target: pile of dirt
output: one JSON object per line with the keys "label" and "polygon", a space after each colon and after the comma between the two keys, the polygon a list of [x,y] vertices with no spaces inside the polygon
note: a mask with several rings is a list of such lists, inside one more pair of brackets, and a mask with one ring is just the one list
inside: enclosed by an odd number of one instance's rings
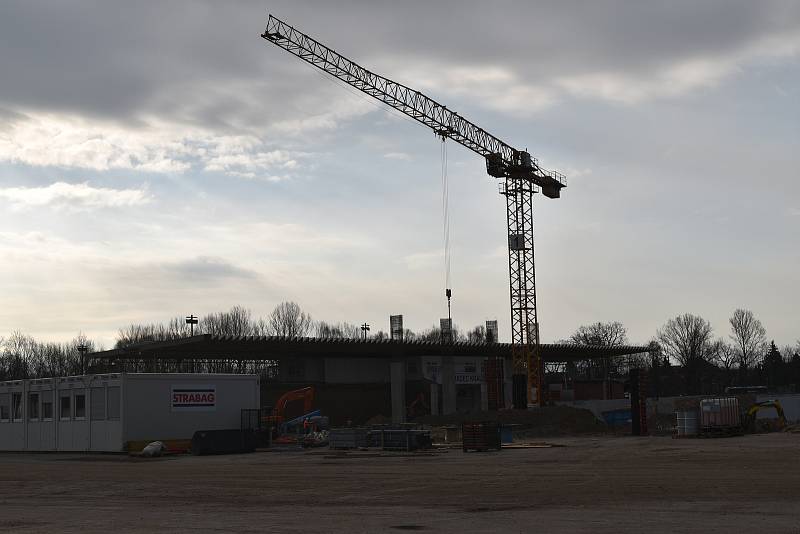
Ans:
{"label": "pile of dirt", "polygon": [[514,434],[520,438],[526,437],[558,436],[607,433],[609,429],[606,424],[598,421],[591,411],[567,406],[553,406],[524,410],[511,410],[480,412],[467,414],[437,415],[432,415],[416,418],[413,422],[434,426],[459,425],[464,422],[479,421],[498,421],[503,424],[518,425],[514,427]]}

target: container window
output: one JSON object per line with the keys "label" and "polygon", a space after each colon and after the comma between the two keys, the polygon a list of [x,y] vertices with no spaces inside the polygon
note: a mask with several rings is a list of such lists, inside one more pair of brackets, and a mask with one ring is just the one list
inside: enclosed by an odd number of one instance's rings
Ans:
{"label": "container window", "polygon": [[7,422],[10,418],[10,393],[0,393],[0,421]]}
{"label": "container window", "polygon": [[105,420],[106,416],[106,408],[105,387],[94,387],[90,389],[91,394],[90,401],[91,403],[90,416],[92,420]]}
{"label": "container window", "polygon": [[84,392],[79,393],[75,391],[74,398],[74,417],[77,419],[84,419],[86,416],[86,398]]}
{"label": "container window", "polygon": [[109,420],[118,420],[120,417],[120,390],[119,386],[111,386],[107,388],[107,414]]}
{"label": "container window", "polygon": [[67,392],[66,394],[62,393],[60,399],[60,419],[71,419],[71,398],[70,393]]}
{"label": "container window", "polygon": [[12,393],[12,415],[14,420],[22,420],[22,393]]}
{"label": "container window", "polygon": [[53,391],[45,391],[41,393],[41,415],[43,420],[52,420],[53,416]]}
{"label": "container window", "polygon": [[33,392],[29,393],[28,402],[28,417],[30,421],[39,421],[39,392]]}

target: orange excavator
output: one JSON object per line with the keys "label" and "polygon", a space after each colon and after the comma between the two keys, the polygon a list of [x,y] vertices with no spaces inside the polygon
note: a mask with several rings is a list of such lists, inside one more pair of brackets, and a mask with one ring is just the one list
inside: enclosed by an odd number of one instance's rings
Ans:
{"label": "orange excavator", "polygon": [[302,415],[298,419],[308,418],[320,414],[314,411],[313,407],[315,394],[315,390],[313,386],[290,391],[283,394],[276,402],[269,415],[262,415],[262,423],[264,427],[273,429],[273,435],[277,436],[285,433],[287,423],[293,422],[286,420],[286,408],[289,403],[302,400],[303,402],[303,408]]}

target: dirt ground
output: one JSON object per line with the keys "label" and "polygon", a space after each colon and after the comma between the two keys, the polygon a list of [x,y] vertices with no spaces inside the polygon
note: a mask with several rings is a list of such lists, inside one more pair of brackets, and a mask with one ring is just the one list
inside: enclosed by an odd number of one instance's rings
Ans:
{"label": "dirt ground", "polygon": [[517,425],[515,433],[527,437],[573,436],[589,434],[598,434],[610,432],[609,427],[597,420],[590,410],[563,406],[553,406],[542,409],[491,411],[467,414],[455,414],[443,416],[436,416],[430,415],[418,418],[413,421],[429,425],[459,425],[466,421],[498,421],[504,424]]}
{"label": "dirt ground", "polygon": [[550,439],[559,447],[507,450],[491,453],[464,453],[459,449],[414,454],[366,453],[333,453],[327,449],[304,452],[259,452],[254,454],[210,457],[175,456],[147,460],[114,455],[0,453],[0,532],[324,532],[566,532],[589,533],[644,532],[707,532],[800,533],[800,434],[777,433],[721,439],[676,440],[666,437],[626,437],[600,436]]}

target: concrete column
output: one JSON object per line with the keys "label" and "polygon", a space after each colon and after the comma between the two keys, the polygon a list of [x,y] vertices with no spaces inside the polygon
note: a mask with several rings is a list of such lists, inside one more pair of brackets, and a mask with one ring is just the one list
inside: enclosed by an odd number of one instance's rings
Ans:
{"label": "concrete column", "polygon": [[442,399],[442,414],[445,415],[456,413],[457,400],[457,394],[455,380],[455,368],[453,356],[442,356],[441,373]]}
{"label": "concrete column", "polygon": [[406,379],[406,366],[405,361],[392,361],[390,364],[391,390],[392,414],[392,422],[397,424],[406,422],[406,401],[405,397]]}
{"label": "concrete column", "polygon": [[503,358],[503,379],[504,385],[503,392],[505,408],[509,409],[513,408],[513,362],[511,358]]}
{"label": "concrete column", "polygon": [[60,403],[60,399],[59,378],[51,378],[53,402],[53,427],[54,443],[53,450],[58,450],[59,440]]}
{"label": "concrete column", "polygon": [[[23,429],[23,450],[28,450],[28,417],[29,409],[28,405],[29,381],[25,378],[22,382],[22,390],[20,402],[21,404],[21,410]],[[12,415],[12,422],[13,420],[13,413]]]}
{"label": "concrete column", "polygon": [[127,443],[128,439],[127,428],[128,424],[127,423],[126,405],[127,399],[127,377],[126,373],[121,373],[119,382],[120,392],[120,399],[119,416],[121,432],[121,443],[122,447],[121,450],[127,450]]}
{"label": "concrete column", "polygon": [[430,403],[431,415],[440,415],[439,402],[439,385],[433,382],[430,386]]}
{"label": "concrete column", "polygon": [[91,387],[94,377],[84,376],[83,380],[85,391],[85,398],[86,408],[85,406],[87,435],[86,444],[86,450],[91,452],[92,446],[92,442],[91,438],[92,434],[92,416],[91,412],[92,398],[92,387]]}

